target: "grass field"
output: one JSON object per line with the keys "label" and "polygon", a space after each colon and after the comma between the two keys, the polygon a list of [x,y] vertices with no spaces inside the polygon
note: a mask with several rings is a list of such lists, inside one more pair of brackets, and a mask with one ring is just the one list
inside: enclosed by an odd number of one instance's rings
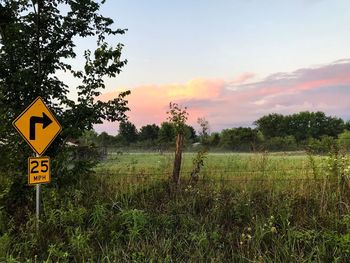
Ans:
{"label": "grass field", "polygon": [[34,216],[30,213],[27,224],[12,228],[0,238],[0,254],[4,261],[21,262],[25,261],[68,262],[350,262],[350,230],[348,172],[350,163],[347,156],[311,156],[287,153],[275,154],[208,154],[199,181],[195,183],[189,180],[194,154],[184,154],[180,186],[176,187],[169,182],[173,158],[172,154],[132,153],[119,155],[110,154],[108,159],[97,166],[91,176],[79,179],[76,185],[61,190],[48,187],[43,189],[43,214],[39,236],[33,233]]}
{"label": "grass field", "polygon": [[[327,175],[323,172],[327,165],[325,156],[316,156],[310,157],[305,154],[281,153],[270,154],[264,153],[255,154],[241,153],[212,153],[205,156],[204,165],[199,175],[200,181],[209,181],[213,184],[236,185],[246,186],[247,182],[265,184],[279,184],[298,185],[304,181],[314,180],[319,181]],[[164,181],[168,180],[172,174],[173,154],[169,153],[165,154],[153,153],[129,153],[121,155],[110,154],[107,160],[99,164],[95,170],[102,178],[107,178],[115,183],[119,185],[140,184],[144,185],[145,182]],[[196,153],[185,153],[183,157],[181,173],[181,179],[186,183],[190,178],[191,171],[193,170],[193,160]],[[292,180],[293,184],[289,184]]]}

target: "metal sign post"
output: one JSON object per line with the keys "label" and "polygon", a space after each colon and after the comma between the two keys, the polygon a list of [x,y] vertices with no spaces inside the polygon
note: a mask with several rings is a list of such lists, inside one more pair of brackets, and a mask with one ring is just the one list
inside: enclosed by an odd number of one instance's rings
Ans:
{"label": "metal sign post", "polygon": [[36,187],[36,229],[37,233],[39,231],[39,227],[40,213],[40,184],[37,184]]}

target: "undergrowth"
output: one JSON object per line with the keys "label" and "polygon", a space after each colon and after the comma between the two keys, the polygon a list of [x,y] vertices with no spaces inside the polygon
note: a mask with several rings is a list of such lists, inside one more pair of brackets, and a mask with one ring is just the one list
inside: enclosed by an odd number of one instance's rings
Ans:
{"label": "undergrowth", "polygon": [[[35,232],[35,215],[31,206],[20,213],[22,217],[17,217],[15,211],[0,210],[0,260],[8,262],[350,262],[350,223],[348,194],[343,190],[349,172],[347,156],[331,155],[328,161],[326,180],[293,181],[293,188],[290,181],[257,180],[236,182],[201,180],[195,185],[189,180],[184,180],[176,190],[166,180],[142,181],[128,186],[117,184],[108,176],[101,174],[94,174],[71,185],[60,188],[47,186],[43,188],[42,213],[39,232]],[[267,156],[263,156],[261,165],[266,166]],[[318,170],[316,178],[323,172]]]}

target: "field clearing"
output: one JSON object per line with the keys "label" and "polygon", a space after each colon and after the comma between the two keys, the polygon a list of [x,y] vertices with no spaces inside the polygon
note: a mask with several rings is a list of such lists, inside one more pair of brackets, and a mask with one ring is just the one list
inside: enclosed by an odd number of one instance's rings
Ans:
{"label": "field clearing", "polygon": [[[271,154],[265,153],[209,153],[204,160],[204,165],[200,173],[200,180],[207,180],[225,181],[234,180],[278,180],[323,179],[321,171],[325,168],[325,156],[309,156],[305,154],[281,153],[275,153]],[[173,153],[158,154],[160,153],[129,153],[118,155],[113,153],[109,155],[107,160],[99,164],[95,170],[100,175],[115,175],[115,180],[119,179],[135,179],[140,178],[152,180],[157,180],[166,179],[172,174],[173,157]],[[182,162],[181,177],[186,180],[190,178],[190,174],[193,168],[192,160],[195,158],[196,153],[184,153]]]}
{"label": "field clearing", "polygon": [[[28,213],[28,223],[23,224],[23,215],[17,216],[18,231],[11,230],[0,238],[0,248],[4,247],[0,258],[7,262],[24,262],[26,258],[34,259],[27,262],[257,262],[350,262],[349,248],[350,244],[350,191],[349,176],[350,158],[346,156],[314,156],[286,153],[261,153],[257,154],[231,153],[224,154],[212,153],[207,156],[198,182],[190,181],[194,153],[184,153],[180,185],[174,185],[169,179],[172,172],[173,154],[145,153],[125,153],[121,154],[110,154],[107,159],[94,168],[94,172],[78,176],[73,172],[71,179],[76,179],[75,183],[61,188],[43,187],[43,214],[39,236],[32,234],[36,216],[32,213]],[[39,253],[41,261],[35,259]]]}

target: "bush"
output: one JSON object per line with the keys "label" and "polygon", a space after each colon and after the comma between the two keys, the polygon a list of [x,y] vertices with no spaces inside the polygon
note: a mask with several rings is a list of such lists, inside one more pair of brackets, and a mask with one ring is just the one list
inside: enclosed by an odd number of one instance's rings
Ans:
{"label": "bush", "polygon": [[340,147],[348,152],[350,151],[350,131],[347,130],[345,131],[339,135],[338,140],[339,145]]}
{"label": "bush", "polygon": [[295,139],[294,136],[287,136],[283,137],[273,137],[264,141],[263,143],[263,147],[267,150],[272,151],[293,151],[298,149],[298,147]]}
{"label": "bush", "polygon": [[322,136],[320,139],[310,138],[307,143],[307,149],[313,153],[315,153],[324,154],[332,151],[333,148],[337,146],[337,142],[335,138],[328,136]]}

